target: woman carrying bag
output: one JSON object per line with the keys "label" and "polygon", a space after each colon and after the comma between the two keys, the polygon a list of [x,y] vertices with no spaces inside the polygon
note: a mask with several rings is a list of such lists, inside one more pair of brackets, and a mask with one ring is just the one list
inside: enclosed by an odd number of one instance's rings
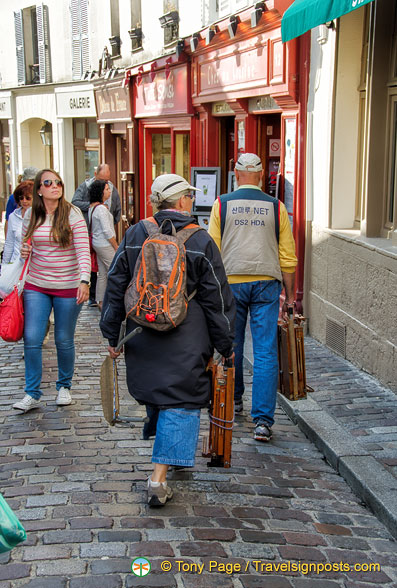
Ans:
{"label": "woman carrying bag", "polygon": [[[58,363],[58,378],[56,384],[57,397],[56,404],[62,406],[72,403],[70,391],[74,368],[75,351],[74,336],[77,319],[83,303],[89,298],[90,258],[87,227],[81,212],[65,200],[63,182],[58,174],[49,168],[39,171],[34,181],[32,208],[26,212],[23,222],[21,257],[25,259],[31,254],[28,273],[24,290],[25,324],[24,329],[25,379],[25,397],[14,404],[13,408],[26,412],[39,406],[39,401],[42,394],[40,388],[42,373],[42,346],[51,310],[54,309],[54,329]],[[32,245],[26,244],[30,238]]]}
{"label": "woman carrying bag", "polygon": [[88,222],[89,230],[92,240],[92,246],[96,253],[98,268],[98,275],[96,289],[96,301],[101,310],[107,282],[107,273],[118,246],[115,236],[114,221],[113,216],[105,202],[111,197],[111,190],[107,181],[103,180],[96,180],[88,187],[88,193],[90,201],[90,207],[88,213]]}

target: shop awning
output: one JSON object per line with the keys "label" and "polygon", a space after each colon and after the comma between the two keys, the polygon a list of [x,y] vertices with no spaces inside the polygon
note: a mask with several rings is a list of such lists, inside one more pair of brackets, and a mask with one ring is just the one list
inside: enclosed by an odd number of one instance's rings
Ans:
{"label": "shop awning", "polygon": [[313,28],[342,16],[373,1],[374,0],[295,0],[291,6],[285,12],[281,22],[282,41],[286,42],[303,34]]}

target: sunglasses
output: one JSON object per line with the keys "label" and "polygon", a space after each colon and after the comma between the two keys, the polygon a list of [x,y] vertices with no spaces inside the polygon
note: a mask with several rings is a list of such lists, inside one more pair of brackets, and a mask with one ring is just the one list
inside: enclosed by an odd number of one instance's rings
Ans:
{"label": "sunglasses", "polygon": [[30,196],[22,196],[21,198],[20,196],[20,201],[24,200],[29,201],[33,200],[32,199],[32,197]]}
{"label": "sunglasses", "polygon": [[58,179],[53,180],[51,179],[45,179],[41,184],[48,188],[52,186],[53,182],[56,186],[62,186],[63,184],[62,180]]}

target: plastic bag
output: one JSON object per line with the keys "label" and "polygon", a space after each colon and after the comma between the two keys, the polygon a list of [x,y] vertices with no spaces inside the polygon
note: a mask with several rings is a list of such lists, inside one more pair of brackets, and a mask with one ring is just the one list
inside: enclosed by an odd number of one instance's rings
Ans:
{"label": "plastic bag", "polygon": [[[13,262],[9,264],[3,263],[1,267],[0,284],[0,298],[4,298],[12,292],[14,286],[17,285],[24,265],[25,260],[19,258]],[[21,283],[19,287],[19,292],[21,292],[23,288],[23,283]]]}
{"label": "plastic bag", "polygon": [[1,494],[0,497],[0,553],[6,552],[10,550],[20,543],[26,540],[26,532],[19,520],[14,513]]}

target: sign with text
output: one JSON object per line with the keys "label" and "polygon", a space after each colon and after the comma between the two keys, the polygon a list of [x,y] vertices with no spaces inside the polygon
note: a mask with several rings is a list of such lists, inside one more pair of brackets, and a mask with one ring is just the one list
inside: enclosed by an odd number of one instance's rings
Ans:
{"label": "sign with text", "polygon": [[188,95],[188,87],[187,68],[184,64],[184,66],[172,68],[169,72],[168,79],[165,70],[155,72],[154,80],[152,80],[153,74],[143,74],[140,84],[135,83],[135,117],[152,117],[160,115],[189,114],[190,110],[189,105],[190,95]]}
{"label": "sign with text", "polygon": [[129,95],[128,89],[117,85],[117,87],[100,89],[95,90],[95,98],[97,113],[97,122],[101,122],[131,121],[131,113]]}
{"label": "sign with text", "polygon": [[95,101],[93,90],[76,91],[60,92],[56,92],[56,96],[57,116],[64,118],[95,117],[96,117]]}
{"label": "sign with text", "polygon": [[259,83],[263,86],[268,85],[268,51],[267,44],[263,44],[261,47],[255,46],[241,52],[225,55],[221,55],[216,59],[211,59],[207,55],[207,59],[198,63],[199,95],[214,93],[220,90],[224,91],[228,89],[233,89],[237,86],[246,85],[256,87]]}

